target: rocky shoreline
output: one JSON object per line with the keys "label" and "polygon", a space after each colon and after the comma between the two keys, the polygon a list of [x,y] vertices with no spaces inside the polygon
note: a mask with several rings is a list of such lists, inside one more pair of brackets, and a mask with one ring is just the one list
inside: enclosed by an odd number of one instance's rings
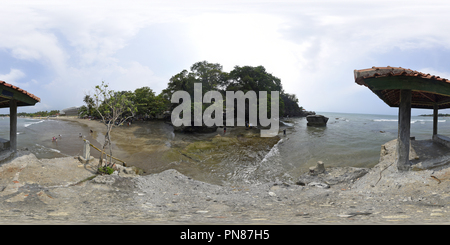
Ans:
{"label": "rocky shoreline", "polygon": [[0,166],[0,223],[5,224],[198,224],[448,224],[450,214],[450,194],[448,194],[450,170],[444,167],[439,169],[403,172],[398,172],[392,161],[395,157],[392,149],[396,146],[394,140],[384,145],[383,157],[379,164],[370,169],[352,168],[327,168],[311,173],[307,173],[295,183],[270,182],[262,184],[251,184],[238,186],[209,184],[186,177],[175,170],[167,170],[160,173],[139,176],[123,171],[116,175],[95,175],[96,162],[83,164],[72,157],[52,159],[38,159],[32,154],[26,151],[19,151],[15,159]]}

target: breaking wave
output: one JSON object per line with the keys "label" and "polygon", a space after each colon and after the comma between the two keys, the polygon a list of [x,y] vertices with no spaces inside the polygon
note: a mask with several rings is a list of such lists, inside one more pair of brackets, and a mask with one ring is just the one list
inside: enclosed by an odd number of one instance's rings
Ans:
{"label": "breaking wave", "polygon": [[30,125],[37,124],[45,121],[43,120],[39,120],[41,121],[33,122],[26,123],[25,122],[24,127],[29,127]]}
{"label": "breaking wave", "polygon": [[[373,119],[373,121],[378,122],[398,122],[398,119]],[[429,122],[433,122],[433,120],[418,119],[415,119],[411,120],[411,123],[418,123],[416,122],[422,123]],[[446,120],[438,120],[438,122],[446,122]]]}

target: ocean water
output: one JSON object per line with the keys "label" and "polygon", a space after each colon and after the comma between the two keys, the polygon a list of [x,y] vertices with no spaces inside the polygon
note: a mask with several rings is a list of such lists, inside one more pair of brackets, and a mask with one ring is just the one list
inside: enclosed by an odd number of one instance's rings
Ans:
{"label": "ocean water", "polygon": [[[191,153],[191,160],[168,154],[171,150],[177,154],[182,152],[189,143],[204,140],[217,134],[213,133],[205,136],[192,134],[175,133],[170,126],[162,122],[149,122],[132,136],[128,137],[130,142],[138,137],[146,140],[142,147],[123,147],[122,152],[118,157],[126,159],[150,173],[173,168],[195,179],[212,183],[261,183],[267,181],[280,181],[291,182],[319,161],[323,161],[326,167],[336,166],[373,167],[379,160],[381,145],[397,137],[398,120],[396,115],[380,115],[316,112],[329,118],[328,122],[326,127],[308,127],[306,118],[295,118],[283,119],[280,128],[280,140],[271,143],[270,147],[260,144],[258,139],[251,141],[237,142],[235,148],[220,148],[220,150],[211,150],[206,153]],[[99,146],[98,137],[92,138],[88,128],[77,123],[59,120],[45,120],[18,118],[18,149],[26,147],[39,158],[49,158],[80,155],[82,151],[83,140],[78,137],[80,133],[93,144]],[[411,116],[411,136],[415,136],[417,140],[431,139],[432,133],[432,117]],[[438,134],[450,136],[450,118],[443,117],[438,119]],[[0,122],[0,138],[9,139],[9,118],[2,118]],[[161,147],[148,153],[145,147],[151,148]],[[52,136],[58,137],[58,142],[52,142]],[[92,155],[98,157],[97,151],[91,151]],[[286,136],[281,132],[286,128]]]}
{"label": "ocean water", "polygon": [[[326,166],[372,167],[377,164],[380,156],[381,145],[398,137],[398,117],[395,115],[378,115],[322,112],[317,114],[327,116],[329,120],[326,127],[310,127],[306,126],[306,118],[296,118],[288,121],[293,125],[287,128],[287,140],[278,146],[279,154],[278,160],[285,166],[290,166],[291,170],[288,172],[295,173],[305,171],[305,169],[315,165],[318,161],[323,161]],[[411,136],[413,136],[418,140],[432,139],[433,122],[432,117],[411,116]],[[438,134],[450,135],[450,118],[438,118]]]}
{"label": "ocean water", "polygon": [[[51,158],[80,155],[82,152],[82,148],[84,141],[79,136],[80,132],[86,138],[92,140],[91,136],[88,128],[77,123],[59,120],[45,119],[38,119],[20,118],[17,119],[17,148],[20,149],[27,148],[39,158]],[[10,136],[9,131],[9,117],[0,117],[0,138],[7,139],[9,140]],[[57,138],[57,141],[52,141],[53,136]]]}

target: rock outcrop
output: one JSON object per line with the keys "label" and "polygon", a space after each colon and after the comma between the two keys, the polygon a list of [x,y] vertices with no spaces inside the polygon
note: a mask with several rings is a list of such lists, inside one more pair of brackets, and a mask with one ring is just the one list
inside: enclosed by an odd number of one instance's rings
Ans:
{"label": "rock outcrop", "polygon": [[302,111],[299,116],[304,117],[311,115],[315,115],[317,114],[313,111]]}
{"label": "rock outcrop", "polygon": [[308,122],[307,125],[308,126],[326,126],[327,122],[329,118],[322,115],[308,115],[306,118]]}
{"label": "rock outcrop", "polygon": [[314,186],[322,188],[328,188],[332,185],[343,184],[351,184],[355,181],[362,177],[369,172],[368,168],[345,167],[325,168],[323,162],[319,161],[315,167],[310,168],[310,171],[311,172],[301,175],[296,183],[298,185],[305,185]]}

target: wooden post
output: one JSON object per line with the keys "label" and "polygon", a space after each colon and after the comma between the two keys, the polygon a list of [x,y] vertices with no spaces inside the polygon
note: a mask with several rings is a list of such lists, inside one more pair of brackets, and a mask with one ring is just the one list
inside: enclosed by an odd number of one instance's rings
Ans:
{"label": "wooden post", "polygon": [[11,99],[9,103],[10,105],[10,149],[12,152],[16,152],[17,150],[17,102],[15,99]]}
{"label": "wooden post", "polygon": [[82,157],[87,161],[91,160],[90,159],[90,144],[88,140],[85,140],[83,148],[83,155]]}
{"label": "wooden post", "polygon": [[436,104],[434,104],[433,109],[433,138],[434,138],[436,134],[437,136],[437,128],[438,124],[437,126],[438,120],[438,105]]}
{"label": "wooden post", "polygon": [[403,171],[411,169],[410,168],[409,156],[410,146],[410,134],[411,112],[411,90],[405,89],[401,90],[400,99],[399,112],[398,129],[397,152],[397,167],[399,171]]}

